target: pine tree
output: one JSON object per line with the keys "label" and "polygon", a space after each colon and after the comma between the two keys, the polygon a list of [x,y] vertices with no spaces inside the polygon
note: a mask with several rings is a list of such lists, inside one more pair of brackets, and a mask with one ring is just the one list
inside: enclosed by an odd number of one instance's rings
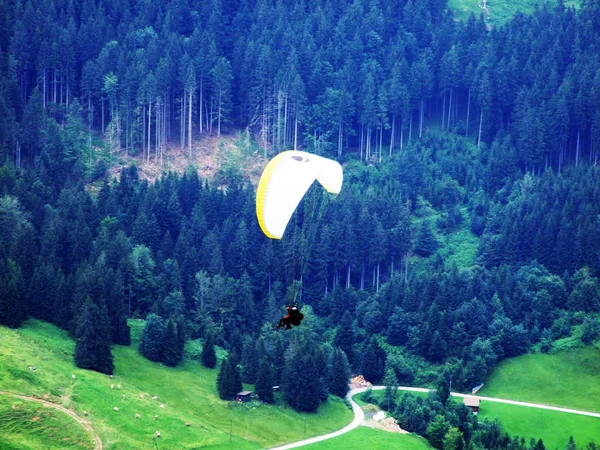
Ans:
{"label": "pine tree", "polygon": [[241,374],[237,364],[229,357],[223,361],[217,379],[217,388],[219,393],[219,397],[224,400],[231,400],[235,398],[236,394],[242,390],[242,385]]}
{"label": "pine tree", "polygon": [[173,367],[179,363],[181,359],[179,348],[178,338],[176,326],[174,321],[171,317],[167,323],[163,341],[162,354],[161,360],[165,365]]}
{"label": "pine tree", "polygon": [[24,296],[24,283],[22,274],[18,265],[9,259],[5,261],[0,260],[0,273],[5,274],[0,276],[0,324],[15,328],[19,327],[26,318],[27,312],[26,300]]}
{"label": "pine tree", "polygon": [[242,359],[242,363],[243,371],[242,370],[243,381],[246,383],[254,384],[256,377],[256,373],[258,369],[258,364],[254,350],[255,344],[255,339],[249,335],[245,335],[243,338]]}
{"label": "pine tree", "polygon": [[345,311],[335,336],[334,343],[335,346],[340,348],[345,354],[350,365],[352,366],[354,357],[353,347],[355,339],[352,323],[352,315],[347,309]]}
{"label": "pine tree", "polygon": [[201,362],[203,366],[210,368],[216,368],[217,359],[214,347],[214,341],[211,333],[207,335],[209,336],[206,337],[201,356]]}
{"label": "pine tree", "polygon": [[107,312],[105,307],[100,308],[88,297],[85,301],[77,321],[78,325],[77,330],[77,339],[74,357],[77,366],[86,369],[94,370],[103,373],[112,374],[114,369],[113,357],[111,352],[110,343],[110,326]]}
{"label": "pine tree", "polygon": [[228,389],[229,380],[231,376],[228,358],[225,358],[221,363],[219,372],[217,378],[217,389],[219,394],[219,398],[226,400],[231,400]]}
{"label": "pine tree", "polygon": [[319,378],[319,369],[316,365],[314,352],[308,343],[304,344],[301,349],[298,343],[292,343],[289,348],[286,357],[283,378],[282,387],[284,398],[289,405],[297,411],[304,412],[312,412],[316,411],[320,403],[320,393],[321,381]]}
{"label": "pine tree", "polygon": [[345,353],[338,346],[334,353],[329,376],[329,392],[341,398],[345,397],[349,390],[350,367]]}
{"label": "pine tree", "polygon": [[439,244],[437,240],[432,231],[428,221],[423,220],[417,237],[417,240],[414,252],[420,256],[427,257],[435,253],[437,249]]}
{"label": "pine tree", "polygon": [[388,368],[382,383],[385,385],[385,393],[382,405],[387,411],[393,411],[394,407],[395,407],[398,389],[398,381],[395,373],[392,368]]}
{"label": "pine tree", "polygon": [[273,391],[274,379],[274,374],[270,363],[267,358],[264,358],[259,366],[256,378],[255,390],[260,400],[267,403],[274,403],[275,400]]}
{"label": "pine tree", "polygon": [[444,437],[443,442],[443,450],[463,450],[465,444],[464,443],[463,434],[458,428],[454,427],[448,431]]}
{"label": "pine tree", "polygon": [[160,362],[162,358],[164,339],[166,331],[166,327],[163,319],[159,316],[155,314],[149,314],[146,319],[146,324],[141,336],[139,345],[139,349],[142,354],[151,361]]}
{"label": "pine tree", "polygon": [[427,427],[426,434],[428,440],[433,447],[439,449],[443,449],[443,441],[445,436],[449,429],[449,425],[444,416],[437,414]]}
{"label": "pine tree", "polygon": [[362,373],[366,380],[373,382],[380,381],[384,375],[385,363],[385,351],[380,346],[375,336],[373,336],[364,349],[362,356]]}

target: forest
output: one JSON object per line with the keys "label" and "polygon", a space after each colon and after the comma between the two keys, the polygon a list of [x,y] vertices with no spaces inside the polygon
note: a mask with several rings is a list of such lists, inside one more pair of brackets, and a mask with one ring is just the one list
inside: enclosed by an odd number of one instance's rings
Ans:
{"label": "forest", "polygon": [[[281,384],[287,403],[301,411],[314,411],[329,393],[344,397],[350,371],[374,382],[432,385],[451,372],[455,389],[470,390],[502,359],[532,351],[548,352],[565,336],[591,344],[599,336],[600,285],[600,0],[588,0],[576,11],[559,1],[490,29],[481,16],[455,21],[444,0],[346,1],[229,0],[152,2],[144,0],[0,0],[0,323],[15,328],[30,316],[54,323],[77,339],[76,364],[110,374],[114,368],[109,344],[131,345],[128,318],[148,319],[139,349],[148,359],[176,366],[181,360],[186,340],[201,338],[209,344],[201,362],[214,368],[213,344],[227,349],[229,356],[221,366],[219,393],[229,399],[242,384],[267,380],[262,392],[268,402],[269,384]],[[250,135],[255,153],[268,159],[284,149],[302,149],[340,160],[345,169],[344,187],[337,198],[328,199],[312,188],[281,242],[266,239],[255,220],[255,188],[236,167],[217,183],[200,178],[192,167],[182,175],[166,171],[155,183],[140,178],[137,166],[123,167],[116,178],[107,171],[123,154],[160,162],[176,147],[192,154],[207,137]],[[297,291],[306,319],[293,336],[272,329]],[[491,448],[512,448],[509,441],[499,439]]]}

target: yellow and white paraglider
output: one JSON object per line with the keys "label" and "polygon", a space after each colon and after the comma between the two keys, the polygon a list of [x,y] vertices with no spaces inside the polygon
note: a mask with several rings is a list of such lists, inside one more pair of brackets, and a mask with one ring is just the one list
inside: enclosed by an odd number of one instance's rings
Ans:
{"label": "yellow and white paraglider", "polygon": [[[343,179],[342,167],[335,161],[316,155],[300,151],[293,150],[280,153],[269,162],[263,172],[259,181],[256,199],[256,208],[257,216],[260,227],[266,236],[273,239],[281,239],[292,216],[297,207],[316,179],[328,193],[337,194],[341,191]],[[291,329],[291,325],[298,326],[304,317],[296,301],[316,228],[318,220],[312,222],[309,227],[310,231],[307,237],[308,242],[305,251],[301,252],[300,259],[301,270],[298,278],[300,282],[294,281],[286,315],[275,328]],[[321,213],[327,201],[326,195],[321,205]]]}
{"label": "yellow and white paraglider", "polygon": [[316,179],[328,193],[336,194],[340,192],[343,180],[343,173],[342,168],[338,162],[316,155],[301,151],[292,150],[280,153],[271,160],[264,170],[258,185],[256,201],[256,209],[259,225],[266,236],[273,239],[281,239],[288,223],[298,205],[312,184]]}

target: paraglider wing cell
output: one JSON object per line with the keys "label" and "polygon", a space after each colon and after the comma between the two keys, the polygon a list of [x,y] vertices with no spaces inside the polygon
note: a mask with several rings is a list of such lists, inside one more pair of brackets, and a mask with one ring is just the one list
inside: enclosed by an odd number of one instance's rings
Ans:
{"label": "paraglider wing cell", "polygon": [[286,151],[279,154],[271,160],[264,170],[258,185],[256,204],[257,217],[261,228],[265,235],[274,239],[281,239],[288,223],[297,206],[311,185],[316,179],[328,192],[336,194],[340,191],[343,180],[343,172],[341,166],[335,161],[305,152],[297,151]]}

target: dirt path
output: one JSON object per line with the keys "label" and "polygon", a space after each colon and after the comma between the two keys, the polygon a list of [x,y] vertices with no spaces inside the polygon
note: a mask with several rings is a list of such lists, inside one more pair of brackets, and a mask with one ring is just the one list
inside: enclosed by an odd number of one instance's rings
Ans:
{"label": "dirt path", "polygon": [[[351,404],[354,412],[354,419],[350,424],[338,431],[273,448],[270,450],[286,450],[303,446],[335,437],[351,431],[361,425],[365,419],[364,413],[360,407],[354,402],[353,396],[359,393],[365,392],[369,387],[363,387],[350,390],[346,397]],[[600,418],[600,413],[571,409],[539,404],[488,397],[474,396],[484,401],[512,404],[520,406],[549,410]],[[418,392],[429,392],[431,389],[401,386],[400,385],[399,390]],[[464,397],[471,395],[452,392],[451,395],[455,397]],[[371,390],[383,390],[386,386],[371,386]]]}
{"label": "dirt path", "polygon": [[25,396],[3,391],[0,391],[0,395],[4,395],[28,401],[33,401],[41,403],[46,406],[60,411],[70,416],[85,428],[91,436],[94,442],[94,450],[102,450],[102,441],[89,422],[78,416],[75,412],[60,405],[45,400],[30,396]]}

